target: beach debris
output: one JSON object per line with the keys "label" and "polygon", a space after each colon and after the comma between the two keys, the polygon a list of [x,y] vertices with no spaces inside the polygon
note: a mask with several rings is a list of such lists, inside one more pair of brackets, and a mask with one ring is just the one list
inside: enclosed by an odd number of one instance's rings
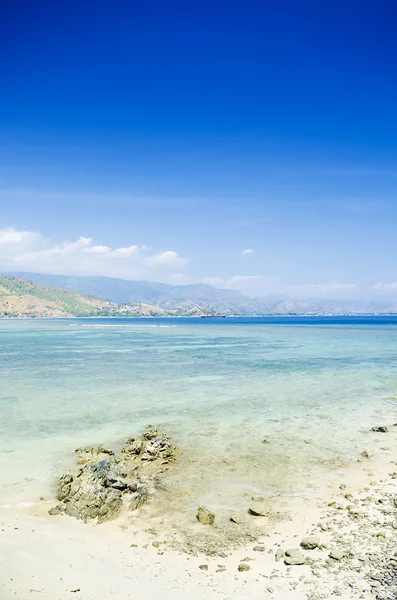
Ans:
{"label": "beach debris", "polygon": [[388,433],[388,428],[385,426],[375,426],[370,429],[374,432]]}
{"label": "beach debris", "polygon": [[215,517],[214,513],[210,512],[208,509],[203,506],[198,506],[197,518],[200,523],[204,525],[211,525],[214,523]]}
{"label": "beach debris", "polygon": [[296,548],[296,549],[285,550],[285,558],[284,560],[285,564],[290,565],[302,565],[306,563],[306,557],[302,554],[300,550]]}
{"label": "beach debris", "polygon": [[255,516],[259,516],[264,517],[269,515],[271,511],[271,509],[269,505],[262,501],[253,500],[249,505],[248,512],[251,514]]}
{"label": "beach debris", "polygon": [[304,549],[312,550],[313,549],[317,548],[320,544],[320,539],[316,536],[308,536],[301,540],[300,546]]}
{"label": "beach debris", "polygon": [[176,461],[177,449],[170,442],[169,435],[160,433],[150,425],[140,438],[129,438],[118,455],[110,448],[103,446],[92,446],[77,449],[78,458],[76,470],[67,473],[60,477],[58,484],[57,499],[62,503],[50,509],[49,514],[53,515],[64,514],[86,521],[97,519],[98,523],[117,518],[124,506],[129,510],[136,510],[146,502],[159,488],[158,475],[164,471],[164,466]]}

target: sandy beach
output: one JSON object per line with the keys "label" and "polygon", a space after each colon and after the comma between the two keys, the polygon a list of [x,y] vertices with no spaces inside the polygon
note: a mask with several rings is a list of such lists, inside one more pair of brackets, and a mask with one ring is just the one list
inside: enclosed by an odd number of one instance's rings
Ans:
{"label": "sandy beach", "polygon": [[[168,533],[136,521],[131,525],[123,518],[97,525],[93,522],[86,523],[63,515],[49,516],[48,509],[55,504],[52,500],[44,500],[32,506],[2,507],[0,512],[1,532],[0,594],[1,599],[98,600],[131,598],[135,597],[177,599],[231,598],[317,600],[331,597],[390,600],[397,594],[397,539],[397,476],[395,463],[385,455],[382,466],[373,471],[373,458],[360,457],[356,466],[348,471],[343,479],[336,478],[328,497],[316,503],[299,501],[286,519],[275,524],[263,518],[265,534],[235,550],[215,556],[179,552],[168,545]],[[373,439],[378,453],[382,453],[383,439],[394,440],[395,435],[393,431]],[[194,527],[210,529],[214,538],[222,533],[214,526],[206,526],[196,522]]]}

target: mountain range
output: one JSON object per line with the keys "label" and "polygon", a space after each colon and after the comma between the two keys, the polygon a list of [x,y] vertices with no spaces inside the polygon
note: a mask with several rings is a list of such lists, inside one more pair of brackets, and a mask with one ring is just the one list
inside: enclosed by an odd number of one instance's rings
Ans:
{"label": "mountain range", "polygon": [[206,284],[172,285],[147,281],[128,280],[98,276],[76,276],[20,272],[8,273],[8,275],[33,282],[38,285],[76,292],[87,296],[118,305],[117,311],[121,311],[125,314],[129,310],[137,316],[144,314],[161,315],[170,315],[219,313],[227,315],[243,315],[250,316],[257,315],[316,314],[320,315],[345,314],[384,314],[397,313],[397,302],[384,302],[349,300],[323,300],[299,301],[278,297],[250,298],[235,290],[219,289]]}

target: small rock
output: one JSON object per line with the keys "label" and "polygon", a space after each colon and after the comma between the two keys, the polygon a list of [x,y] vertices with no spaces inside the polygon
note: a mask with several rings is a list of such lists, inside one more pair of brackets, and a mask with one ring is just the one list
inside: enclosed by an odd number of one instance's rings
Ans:
{"label": "small rock", "polygon": [[362,451],[361,456],[363,456],[365,458],[369,459],[373,457],[373,451],[364,449],[366,450],[364,450]]}
{"label": "small rock", "polygon": [[203,571],[208,571],[208,565],[206,564],[201,564],[203,565],[199,565],[199,569],[201,569]]}
{"label": "small rock", "polygon": [[285,551],[286,557],[284,561],[286,565],[301,565],[305,564],[306,560],[305,556],[301,553],[299,549],[293,549]]}
{"label": "small rock", "polygon": [[240,516],[236,515],[232,515],[230,518],[230,521],[233,523],[238,524],[242,524],[243,522],[242,518]]}
{"label": "small rock", "polygon": [[318,537],[314,536],[308,536],[301,541],[300,546],[305,549],[314,549],[318,547],[320,543],[320,539]]}
{"label": "small rock", "polygon": [[345,552],[342,550],[338,549],[334,549],[329,553],[329,557],[333,559],[338,561],[342,560],[345,556]]}
{"label": "small rock", "polygon": [[372,427],[372,431],[375,432],[379,432],[386,433],[388,432],[388,428],[385,426],[374,426],[376,427]]}
{"label": "small rock", "polygon": [[203,506],[199,506],[198,509],[197,518],[199,522],[205,525],[211,525],[214,523],[215,517],[214,513],[211,512]]}
{"label": "small rock", "polygon": [[240,563],[238,566],[238,571],[242,572],[244,571],[248,571],[252,568],[246,563]]}
{"label": "small rock", "polygon": [[158,548],[160,547],[160,542],[158,541],[153,541],[152,544],[153,547]]}
{"label": "small rock", "polygon": [[252,501],[249,506],[249,513],[255,516],[267,516],[270,514],[271,510],[269,506],[265,503],[261,501]]}
{"label": "small rock", "polygon": [[254,550],[252,551],[263,552],[267,549],[263,546],[256,546],[252,549]]}
{"label": "small rock", "polygon": [[278,562],[285,556],[285,552],[282,550],[280,549],[276,551],[275,556],[275,561]]}

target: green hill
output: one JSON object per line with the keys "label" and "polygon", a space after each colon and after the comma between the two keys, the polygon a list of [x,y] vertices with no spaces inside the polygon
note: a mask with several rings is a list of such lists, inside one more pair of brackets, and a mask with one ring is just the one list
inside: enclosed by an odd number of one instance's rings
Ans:
{"label": "green hill", "polygon": [[137,302],[130,304],[119,304],[74,291],[45,286],[21,278],[0,274],[0,318],[51,318],[74,317],[124,317],[161,316],[174,316],[182,314],[202,314],[203,311],[199,308],[181,311],[163,309],[147,303]]}
{"label": "green hill", "polygon": [[119,312],[117,304],[104,301],[76,292],[58,289],[39,285],[29,281],[0,274],[0,317],[74,317],[105,316],[112,315]]}

